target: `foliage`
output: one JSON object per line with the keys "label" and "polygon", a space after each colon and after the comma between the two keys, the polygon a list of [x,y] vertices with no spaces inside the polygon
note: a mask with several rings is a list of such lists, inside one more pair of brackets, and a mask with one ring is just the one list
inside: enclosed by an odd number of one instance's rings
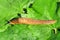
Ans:
{"label": "foliage", "polygon": [[[60,26],[59,23],[60,25],[60,8],[57,14],[56,11],[56,4],[57,0],[0,0],[0,40],[51,40],[49,39],[53,40],[57,39],[55,40],[59,39],[60,35],[59,37],[60,34],[57,35],[56,38],[54,36],[56,35],[52,32],[53,30],[51,29],[56,28]],[[57,20],[57,23],[56,23],[52,25],[42,25],[44,24],[40,25],[31,25],[23,24],[19,24],[11,26],[10,24],[6,24],[7,22],[8,21],[12,19],[13,18],[18,17],[17,13],[18,15],[18,13],[21,14],[22,17],[35,19],[42,20]],[[25,7],[27,10],[27,14],[24,13],[23,10]],[[31,8],[29,8],[30,3],[32,3],[33,4]],[[53,35],[53,36],[52,37],[52,35]]]}

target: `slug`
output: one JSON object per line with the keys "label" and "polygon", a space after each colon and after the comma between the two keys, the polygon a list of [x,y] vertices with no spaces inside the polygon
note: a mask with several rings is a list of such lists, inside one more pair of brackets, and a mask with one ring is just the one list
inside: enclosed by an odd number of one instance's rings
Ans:
{"label": "slug", "polygon": [[54,20],[36,20],[28,18],[18,18],[13,20],[12,21],[11,19],[10,24],[53,24],[57,22]]}

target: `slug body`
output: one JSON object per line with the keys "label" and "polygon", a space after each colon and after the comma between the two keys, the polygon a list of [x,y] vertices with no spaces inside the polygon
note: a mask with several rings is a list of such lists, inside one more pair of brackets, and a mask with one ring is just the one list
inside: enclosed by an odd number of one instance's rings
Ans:
{"label": "slug body", "polygon": [[53,24],[57,21],[53,20],[36,20],[28,18],[18,18],[13,20],[12,21],[11,19],[10,24]]}

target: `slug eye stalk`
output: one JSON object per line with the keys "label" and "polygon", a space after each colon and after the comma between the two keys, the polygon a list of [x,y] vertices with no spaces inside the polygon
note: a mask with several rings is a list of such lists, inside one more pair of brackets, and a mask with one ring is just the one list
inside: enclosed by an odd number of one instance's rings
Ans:
{"label": "slug eye stalk", "polygon": [[12,21],[11,19],[10,24],[52,24],[56,23],[56,20],[36,20],[28,18],[18,18],[13,20]]}

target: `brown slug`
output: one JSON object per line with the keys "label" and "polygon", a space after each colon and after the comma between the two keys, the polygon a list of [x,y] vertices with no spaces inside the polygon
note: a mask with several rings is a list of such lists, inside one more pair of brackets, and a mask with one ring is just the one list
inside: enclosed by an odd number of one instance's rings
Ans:
{"label": "brown slug", "polygon": [[11,19],[10,24],[52,24],[56,23],[56,20],[36,20],[29,18],[18,18],[13,20],[12,21]]}

